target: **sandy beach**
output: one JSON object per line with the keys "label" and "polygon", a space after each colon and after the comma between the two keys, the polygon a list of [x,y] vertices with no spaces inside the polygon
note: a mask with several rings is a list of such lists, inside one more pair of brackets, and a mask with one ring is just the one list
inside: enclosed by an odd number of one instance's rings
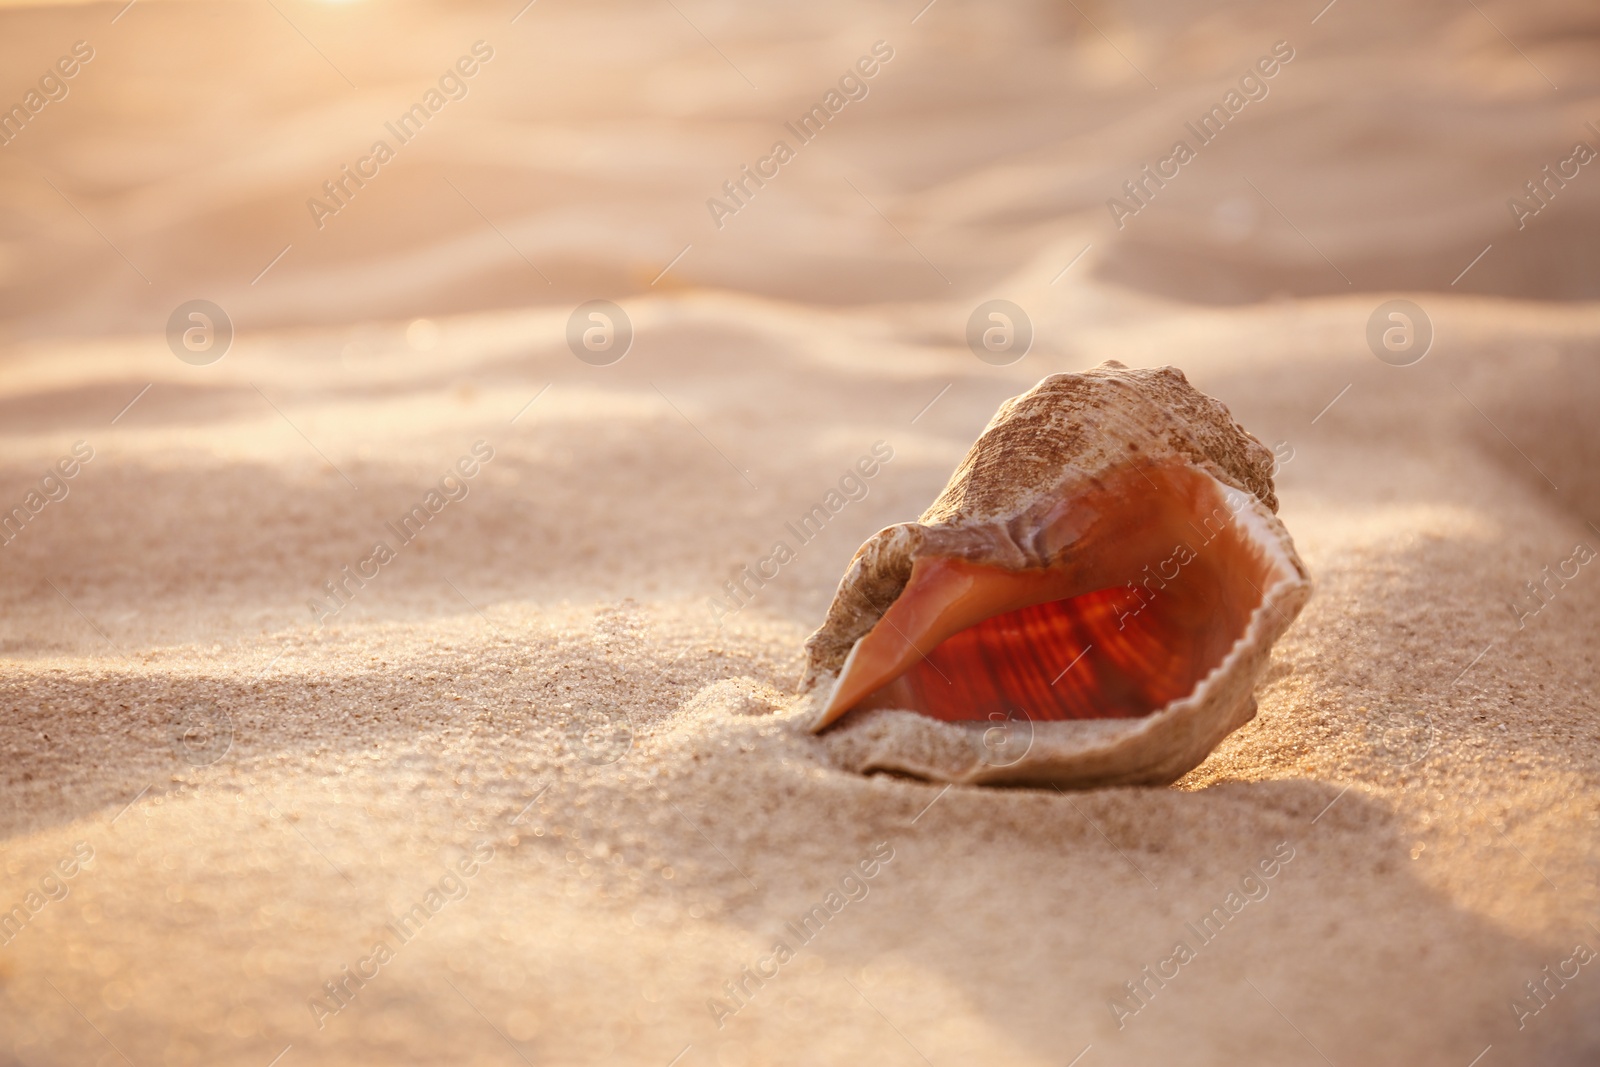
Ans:
{"label": "sandy beach", "polygon": [[[0,149],[0,510],[23,509],[0,539],[0,1065],[829,1064],[1580,1066],[1600,1058],[1600,159],[1600,14],[1580,3],[1088,3],[803,5],[141,2],[0,6],[0,107],[22,107]],[[1316,586],[1257,688],[1258,715],[1171,788],[994,789],[849,773],[794,700],[804,652],[857,545],[925,509],[1000,403],[1041,379],[1109,361],[1180,368],[1276,454],[1279,509]],[[991,299],[1023,308],[1033,336],[1025,356],[998,366],[968,348],[969,317]],[[1382,358],[1368,337],[1381,304],[1410,300],[1427,344]],[[626,352],[584,350],[581,305],[598,299],[625,314]],[[791,529],[870,455],[877,471],[802,540]],[[793,550],[771,578],[728,592],[782,540]],[[188,301],[221,309],[186,349]]]}

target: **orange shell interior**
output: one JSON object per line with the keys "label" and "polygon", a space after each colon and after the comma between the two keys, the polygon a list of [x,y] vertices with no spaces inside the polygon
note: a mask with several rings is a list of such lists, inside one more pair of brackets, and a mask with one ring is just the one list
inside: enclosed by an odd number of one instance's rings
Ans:
{"label": "orange shell interior", "polygon": [[1058,505],[1032,537],[1038,554],[1062,561],[1049,568],[1012,570],[954,557],[919,557],[905,589],[850,653],[818,728],[856,709],[906,708],[949,722],[1023,716],[1037,720],[1133,718],[1148,715],[1189,694],[1226,656],[1271,585],[1291,566],[1263,537],[1260,520],[1246,506],[1251,499],[1187,464],[1141,465],[1127,467]]}

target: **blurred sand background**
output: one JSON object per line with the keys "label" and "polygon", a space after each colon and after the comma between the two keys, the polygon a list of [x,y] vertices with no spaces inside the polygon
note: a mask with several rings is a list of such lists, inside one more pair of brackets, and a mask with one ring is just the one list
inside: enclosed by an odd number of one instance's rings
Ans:
{"label": "blurred sand background", "polygon": [[[0,506],[11,508],[80,440],[94,456],[0,554],[0,906],[29,920],[0,948],[0,1064],[813,1064],[1586,1064],[1600,1059],[1600,960],[1536,1002],[1524,986],[1600,945],[1597,564],[1530,615],[1523,585],[1600,540],[1600,165],[1588,164],[1519,232],[1505,202],[1600,126],[1600,13],[1580,0],[1266,3],[605,4],[139,3],[0,7],[0,104],[16,103],[80,39],[95,55],[0,155]],[[1108,360],[1181,367],[1270,446],[1287,445],[1280,510],[1319,586],[1259,689],[1260,715],[1174,788],[1083,793],[954,789],[840,773],[788,708],[804,641],[860,540],[923,509],[998,403],[1047,374]],[[881,39],[895,50],[869,88],[720,230],[705,205]],[[1295,55],[1217,139],[1118,231],[1104,205],[1281,40]],[[707,604],[880,439],[895,458],[746,609],[718,621]],[[307,604],[481,439],[494,459],[342,612],[319,625]],[[479,39],[494,58],[320,230],[305,205]],[[707,1007],[881,841],[894,859],[731,1019]],[[1121,1028],[1109,1005],[1282,842],[1295,858]],[[309,1006],[474,847],[493,856],[336,1015]],[[1025,307],[1037,338],[1020,363],[988,366],[962,341],[968,314],[992,297]],[[1424,307],[1436,336],[1421,363],[1390,367],[1366,347],[1368,315],[1395,294]],[[601,297],[625,308],[637,337],[621,363],[587,366],[563,339],[574,306]],[[221,304],[237,333],[220,362],[192,367],[167,348],[168,314],[195,297]],[[79,841],[94,857],[68,880],[45,882]]]}

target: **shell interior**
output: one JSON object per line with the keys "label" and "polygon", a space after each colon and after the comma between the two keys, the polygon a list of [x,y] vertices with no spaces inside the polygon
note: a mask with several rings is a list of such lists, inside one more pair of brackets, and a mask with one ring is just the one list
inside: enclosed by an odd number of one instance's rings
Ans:
{"label": "shell interior", "polygon": [[915,560],[907,586],[851,651],[818,721],[819,729],[856,709],[906,708],[943,721],[1128,719],[1147,716],[1188,695],[1223,661],[1274,584],[1299,580],[1298,570],[1254,496],[1228,486],[1186,462],[1128,464],[1059,498],[1039,524],[1005,531],[1030,557],[1053,561],[1047,566],[1014,570],[954,556],[926,555]]}

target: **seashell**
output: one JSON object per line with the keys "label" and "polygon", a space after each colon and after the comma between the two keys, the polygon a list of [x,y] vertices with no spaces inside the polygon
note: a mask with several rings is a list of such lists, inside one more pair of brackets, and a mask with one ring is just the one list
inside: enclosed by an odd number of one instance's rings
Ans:
{"label": "seashell", "polygon": [[1311,581],[1276,513],[1272,453],[1234,421],[1224,405],[1194,389],[1178,368],[1132,369],[1113,361],[1081,374],[1054,374],[1001,406],[933,504],[917,521],[881,529],[855,553],[822,626],[809,638],[801,690],[817,706],[811,729],[822,733],[840,764],[863,773],[880,770],[951,782],[1099,786],[1170,783],[1203,761],[1223,738],[1255,715],[1253,687],[1275,643],[1310,597]]}

